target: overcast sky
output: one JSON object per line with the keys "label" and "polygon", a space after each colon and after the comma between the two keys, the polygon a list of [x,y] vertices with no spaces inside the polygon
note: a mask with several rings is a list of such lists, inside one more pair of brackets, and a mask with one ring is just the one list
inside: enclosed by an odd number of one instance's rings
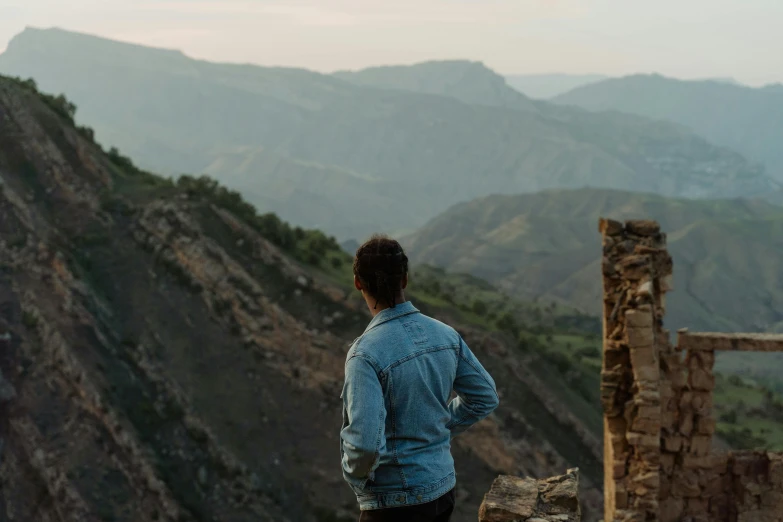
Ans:
{"label": "overcast sky", "polygon": [[783,81],[783,0],[218,0],[0,0],[0,49],[26,26],[64,28],[148,45],[180,49],[190,56],[212,60],[303,67],[323,71],[358,68],[372,65],[409,63],[433,59],[463,58],[482,61],[502,74],[557,72],[621,74],[655,72],[682,78],[733,77],[752,86]]}

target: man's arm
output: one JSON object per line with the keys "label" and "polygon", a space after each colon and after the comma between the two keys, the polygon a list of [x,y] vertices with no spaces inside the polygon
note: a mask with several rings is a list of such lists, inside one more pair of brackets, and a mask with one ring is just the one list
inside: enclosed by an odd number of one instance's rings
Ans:
{"label": "man's arm", "polygon": [[460,347],[458,355],[458,364],[454,387],[457,397],[452,400],[449,405],[451,420],[447,426],[451,431],[452,438],[466,430],[471,426],[488,416],[499,405],[499,399],[494,381],[490,375],[483,367],[464,341],[460,337]]}
{"label": "man's arm", "polygon": [[379,464],[379,458],[385,447],[385,421],[386,413],[382,388],[377,374],[370,362],[360,356],[353,356],[346,363],[343,399],[347,417],[347,423],[341,431],[341,442],[343,450],[342,465],[344,476],[351,482],[365,484]]}

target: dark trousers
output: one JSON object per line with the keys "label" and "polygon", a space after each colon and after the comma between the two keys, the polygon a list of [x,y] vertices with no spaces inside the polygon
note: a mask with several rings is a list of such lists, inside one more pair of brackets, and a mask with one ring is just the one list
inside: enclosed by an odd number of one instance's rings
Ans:
{"label": "dark trousers", "polygon": [[424,504],[366,511],[362,511],[359,522],[449,522],[455,506],[456,498],[455,488],[439,498],[433,501]]}

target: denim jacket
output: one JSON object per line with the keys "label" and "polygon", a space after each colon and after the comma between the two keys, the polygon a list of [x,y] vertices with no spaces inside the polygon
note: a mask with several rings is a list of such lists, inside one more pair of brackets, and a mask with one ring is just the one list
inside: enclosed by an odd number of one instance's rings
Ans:
{"label": "denim jacket", "polygon": [[[343,420],[341,432],[342,475],[357,495],[361,511],[425,503],[437,499],[455,487],[456,477],[450,449],[451,439],[491,413],[500,404],[494,381],[454,329],[422,314],[409,301],[380,312],[374,317],[361,337],[354,342],[347,355],[343,393]],[[450,401],[452,389],[457,396]]]}

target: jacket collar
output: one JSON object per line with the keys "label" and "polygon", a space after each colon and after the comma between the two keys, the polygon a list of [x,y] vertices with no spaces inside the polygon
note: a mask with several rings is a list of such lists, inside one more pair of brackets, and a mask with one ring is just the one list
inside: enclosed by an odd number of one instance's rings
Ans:
{"label": "jacket collar", "polygon": [[365,333],[374,328],[382,324],[398,318],[404,316],[416,313],[420,311],[409,301],[398,304],[393,308],[388,308],[383,310],[374,317],[370,322],[364,332]]}

